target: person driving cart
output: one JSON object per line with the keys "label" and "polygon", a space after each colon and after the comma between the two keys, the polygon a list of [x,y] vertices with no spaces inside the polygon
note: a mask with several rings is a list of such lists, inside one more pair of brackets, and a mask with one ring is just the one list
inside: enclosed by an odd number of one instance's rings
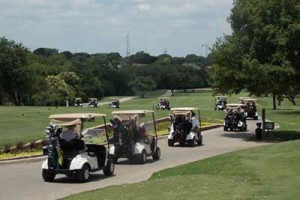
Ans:
{"label": "person driving cart", "polygon": [[198,132],[198,130],[200,126],[199,120],[196,118],[196,116],[195,112],[192,112],[192,119],[191,120],[192,126],[191,130],[195,132]]}
{"label": "person driving cart", "polygon": [[66,141],[70,141],[74,139],[77,139],[77,135],[74,129],[76,128],[76,125],[71,125],[66,127],[68,128],[68,129],[64,131],[60,134],[60,138]]}
{"label": "person driving cart", "polygon": [[119,118],[113,118],[115,119],[111,120],[111,122],[113,126],[114,130],[114,133],[113,137],[116,142],[119,142],[120,141],[120,137],[124,131],[125,131],[124,126],[120,120]]}

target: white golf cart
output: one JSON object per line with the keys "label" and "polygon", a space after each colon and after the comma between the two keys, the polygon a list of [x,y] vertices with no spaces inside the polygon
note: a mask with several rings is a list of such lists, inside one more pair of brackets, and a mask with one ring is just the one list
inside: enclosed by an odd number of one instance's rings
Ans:
{"label": "white golf cart", "polygon": [[109,101],[109,107],[112,108],[120,108],[120,102],[119,98],[111,98]]}
{"label": "white golf cart", "polygon": [[[108,150],[109,146],[108,142],[108,136],[105,118],[106,114],[86,113],[76,113],[74,114],[56,114],[50,116],[51,122],[50,126],[46,129],[49,145],[44,147],[43,148],[44,155],[48,156],[42,165],[42,177],[47,182],[52,182],[57,174],[64,174],[69,177],[74,176],[80,182],[87,182],[90,177],[90,172],[94,172],[102,170],[107,177],[114,173],[114,165],[113,160],[108,157]],[[60,138],[60,134],[62,133],[64,128],[70,126],[76,126],[76,131],[77,135],[76,139],[68,141]],[[94,122],[96,118],[103,118],[104,125],[99,128],[91,129],[85,129],[82,133],[84,122]]]}
{"label": "white golf cart", "polygon": [[227,104],[226,107],[226,115],[224,119],[224,131],[233,130],[246,131],[247,129],[246,116],[244,110],[246,105],[244,104]]}
{"label": "white golf cart", "polygon": [[110,146],[109,153],[114,157],[114,161],[116,164],[119,158],[126,158],[133,162],[143,164],[147,161],[147,157],[151,156],[155,160],[159,160],[161,153],[160,149],[157,144],[158,142],[156,130],[156,126],[154,114],[154,111],[150,110],[125,110],[123,111],[116,111],[112,112],[113,118],[111,121],[113,128],[113,136],[109,140]]}
{"label": "white golf cart", "polygon": [[257,105],[258,105],[257,100],[258,99],[250,98],[245,98],[247,99],[243,99],[244,103],[246,106],[245,105],[245,110],[246,118],[252,118],[254,120],[258,120]]}
{"label": "white golf cart", "polygon": [[220,110],[218,111],[223,110],[224,110],[226,106],[228,97],[226,96],[216,96],[215,99],[215,110]]}
{"label": "white golf cart", "polygon": [[201,133],[201,123],[199,119],[200,119],[200,112],[199,108],[187,107],[180,107],[178,108],[171,108],[171,113],[170,117],[171,121],[171,125],[169,129],[168,142],[168,146],[174,146],[174,143],[179,142],[179,144],[183,146],[183,145],[188,144],[188,145],[193,147],[196,145],[202,145],[203,141],[203,137]]}

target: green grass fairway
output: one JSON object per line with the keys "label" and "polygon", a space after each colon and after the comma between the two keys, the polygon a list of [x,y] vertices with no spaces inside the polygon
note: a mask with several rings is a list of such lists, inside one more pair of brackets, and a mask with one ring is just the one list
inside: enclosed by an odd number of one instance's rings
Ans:
{"label": "green grass fairway", "polygon": [[157,200],[192,199],[196,200],[201,199],[238,199],[242,200],[251,199],[268,199],[277,200],[286,199],[293,200],[300,199],[300,195],[299,191],[300,181],[299,169],[300,163],[300,141],[292,141],[246,150],[236,152],[214,157],[200,161],[155,173],[150,180],[141,183],[116,186],[111,186],[106,188],[67,197],[66,199],[78,200],[83,199],[103,199],[130,200],[128,199],[140,200],[144,199],[151,200]]}
{"label": "green grass fairway", "polygon": [[[110,113],[116,109],[108,108],[108,105],[104,105],[96,108],[57,107],[24,107],[2,106],[0,108],[0,150],[7,144],[15,144],[19,142],[30,142],[39,139],[43,139],[45,135],[45,127],[50,123],[48,118],[49,114],[67,113],[91,112],[104,113],[108,115],[107,121],[111,118]],[[258,110],[260,111],[264,106],[267,110],[267,118],[280,123],[281,127],[276,133],[275,140],[283,140],[296,139],[300,138],[300,127],[299,123],[300,119],[300,98],[297,99],[297,106],[292,106],[291,103],[286,100],[282,103],[282,106],[275,111],[271,109],[272,102],[270,97],[266,98],[260,98]],[[212,91],[206,90],[195,90],[197,91],[187,93],[179,92],[175,93],[175,96],[169,97],[171,107],[199,107],[201,111],[201,118],[211,122],[215,119],[223,119],[225,113],[221,111],[214,111],[215,98],[212,95]],[[165,110],[156,110],[157,98],[165,93],[165,90],[158,90],[158,91],[147,93],[146,98],[138,98],[125,102],[121,102],[121,109],[154,109],[156,118],[161,118],[169,115],[171,111]],[[234,103],[238,102],[238,97],[248,95],[245,93],[241,93],[243,94],[230,96],[228,103]]]}

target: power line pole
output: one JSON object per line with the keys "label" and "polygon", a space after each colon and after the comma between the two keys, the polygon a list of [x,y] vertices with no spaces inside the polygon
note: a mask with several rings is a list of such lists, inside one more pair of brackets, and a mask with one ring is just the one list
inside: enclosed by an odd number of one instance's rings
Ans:
{"label": "power line pole", "polygon": [[127,34],[126,43],[127,41],[126,52],[126,57],[129,57],[130,55],[130,50],[129,41],[130,37],[129,39],[129,34]]}
{"label": "power line pole", "polygon": [[207,53],[208,45],[209,44],[205,43],[201,45],[201,47],[205,47],[205,57],[207,57]]}

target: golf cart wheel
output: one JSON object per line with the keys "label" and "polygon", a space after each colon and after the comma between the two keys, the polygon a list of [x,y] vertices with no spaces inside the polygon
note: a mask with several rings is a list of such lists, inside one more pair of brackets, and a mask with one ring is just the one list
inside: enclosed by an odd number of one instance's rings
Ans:
{"label": "golf cart wheel", "polygon": [[258,116],[254,116],[253,118],[254,120],[258,120]]}
{"label": "golf cart wheel", "polygon": [[110,176],[113,175],[115,167],[114,162],[112,160],[108,159],[107,162],[107,164],[104,170],[103,171],[106,176]]}
{"label": "golf cart wheel", "polygon": [[56,175],[54,171],[52,170],[43,169],[42,172],[42,176],[44,180],[44,181],[49,182],[53,182],[55,178]]}
{"label": "golf cart wheel", "polygon": [[168,146],[174,146],[174,141],[170,139],[168,139]]}
{"label": "golf cart wheel", "polygon": [[153,157],[154,160],[159,160],[159,159],[161,155],[161,151],[159,147],[156,147],[156,149],[152,157]]}
{"label": "golf cart wheel", "polygon": [[195,137],[193,139],[188,141],[189,146],[191,147],[195,147],[196,140]]}
{"label": "golf cart wheel", "polygon": [[141,165],[142,164],[146,163],[147,159],[147,155],[145,150],[143,150],[141,154],[138,155],[138,161]]}
{"label": "golf cart wheel", "polygon": [[224,131],[228,131],[228,127],[224,126]]}
{"label": "golf cart wheel", "polygon": [[113,159],[114,164],[117,164],[118,160],[118,157],[116,156],[114,156]]}
{"label": "golf cart wheel", "polygon": [[203,143],[203,137],[202,136],[200,137],[199,138],[197,142],[197,143],[200,147]]}
{"label": "golf cart wheel", "polygon": [[90,174],[90,169],[88,165],[86,164],[78,171],[77,171],[76,175],[76,179],[80,182],[87,182],[89,180]]}

